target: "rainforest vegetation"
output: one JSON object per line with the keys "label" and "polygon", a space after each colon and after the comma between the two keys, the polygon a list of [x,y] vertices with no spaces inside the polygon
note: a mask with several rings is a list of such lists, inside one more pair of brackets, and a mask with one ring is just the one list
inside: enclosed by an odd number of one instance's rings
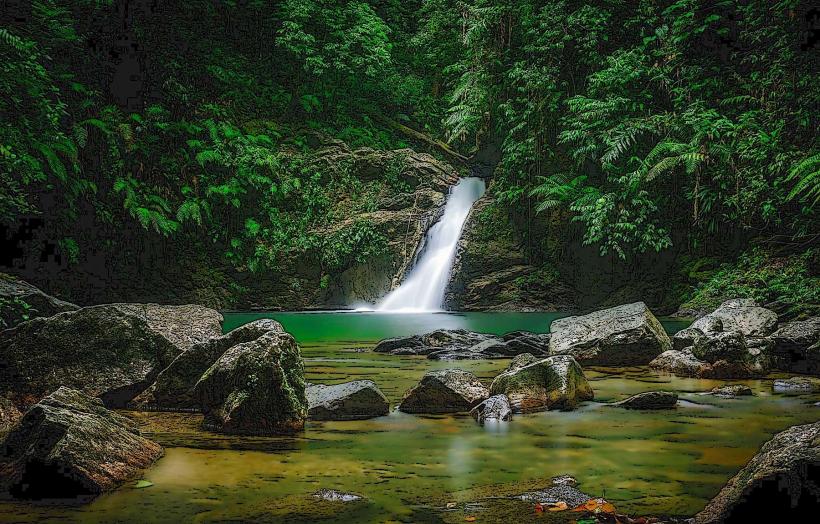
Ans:
{"label": "rainforest vegetation", "polygon": [[184,3],[131,0],[36,0],[3,6],[0,25],[0,215],[6,237],[22,252],[32,246],[31,228],[44,226],[53,246],[42,256],[67,269],[104,253],[129,253],[151,243],[205,251],[234,272],[274,273],[287,255],[318,261],[324,284],[340,271],[382,253],[386,239],[368,220],[358,220],[336,235],[321,235],[321,227],[372,207],[376,195],[406,191],[397,165],[366,181],[338,169],[326,173],[309,160],[319,144],[338,139],[352,148],[425,150],[464,171],[491,177],[492,204],[485,212],[510,226],[532,264],[546,269],[556,260],[555,239],[571,226],[579,242],[626,268],[656,254],[675,253],[677,302],[706,307],[739,292],[802,310],[820,305],[818,235],[820,231],[819,56],[820,9],[801,0],[592,0],[360,0],[192,0]]}

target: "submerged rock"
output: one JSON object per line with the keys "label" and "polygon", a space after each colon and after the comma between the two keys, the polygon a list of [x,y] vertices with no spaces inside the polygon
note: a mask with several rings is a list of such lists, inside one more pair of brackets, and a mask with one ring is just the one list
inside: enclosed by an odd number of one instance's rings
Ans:
{"label": "submerged rock", "polygon": [[48,318],[37,318],[0,333],[0,394],[8,394],[21,405],[26,405],[61,386],[67,386],[101,398],[107,407],[123,407],[152,383],[159,372],[166,367],[181,353],[181,349],[149,326],[144,319],[117,306],[101,305],[58,314]]}
{"label": "submerged rock", "polygon": [[805,377],[794,377],[787,379],[780,379],[774,380],[772,387],[774,392],[779,393],[809,393],[817,391],[820,391],[820,380],[817,380]]}
{"label": "submerged rock", "polygon": [[694,524],[763,522],[786,521],[791,513],[798,511],[806,516],[817,508],[820,489],[820,421],[812,424],[795,426],[776,435],[764,445],[739,473],[734,476],[718,494],[694,519]]}
{"label": "submerged rock", "polygon": [[525,413],[553,409],[572,410],[581,401],[590,400],[595,396],[581,368],[570,355],[555,355],[524,365],[525,357],[497,376],[489,389],[492,395],[503,394],[507,396],[514,412]]}
{"label": "submerged rock", "polygon": [[258,338],[268,332],[284,333],[284,328],[277,321],[270,319],[259,319],[236,328],[226,334],[195,345],[175,358],[168,367],[158,374],[150,388],[138,396],[131,404],[142,409],[175,410],[202,410],[193,393],[194,387],[204,372],[231,347],[241,343],[249,342]]}
{"label": "submerged rock", "polygon": [[321,489],[313,493],[313,497],[320,500],[332,502],[345,502],[343,503],[359,501],[363,499],[362,496],[354,493],[346,492],[330,489]]}
{"label": "submerged rock", "polygon": [[452,413],[469,411],[478,404],[489,397],[489,390],[478,379],[474,374],[460,369],[444,369],[430,371],[426,373],[419,383],[406,393],[398,408],[401,411],[408,413]]}
{"label": "submerged rock", "polygon": [[352,420],[372,418],[389,414],[389,401],[372,380],[360,380],[330,386],[324,385],[310,385],[306,390],[306,396],[308,404],[308,417],[313,420]]}
{"label": "submerged rock", "polygon": [[204,342],[222,334],[222,315],[216,310],[196,304],[178,305],[164,305],[149,303],[118,303],[108,305],[138,316],[144,320],[152,330],[163,335],[181,350],[186,351],[195,344]]}
{"label": "submerged rock", "polygon": [[645,365],[665,351],[672,348],[671,341],[660,323],[642,301],[595,312],[587,315],[570,317],[554,320],[551,325],[550,354],[569,354],[579,362],[595,365],[616,366]]}
{"label": "submerged rock", "polygon": [[613,407],[619,407],[627,409],[649,410],[666,409],[671,409],[676,407],[678,399],[677,393],[665,391],[653,391],[637,394],[629,397],[621,401],[608,404]]}
{"label": "submerged rock", "polygon": [[512,417],[512,410],[508,398],[504,395],[494,395],[485,400],[470,411],[470,413],[476,421],[483,424],[486,421],[509,421]]}
{"label": "submerged rock", "polygon": [[292,336],[287,333],[268,331],[257,339],[232,346],[205,372],[194,387],[194,395],[205,413],[205,427],[225,433],[259,435],[287,433],[302,429],[307,411],[307,402],[305,396],[304,367],[299,348]]}
{"label": "submerged rock", "polygon": [[748,386],[740,384],[729,384],[713,388],[710,392],[713,395],[725,397],[752,396],[754,391]]}
{"label": "submerged rock", "polygon": [[80,308],[76,305],[56,298],[45,293],[36,287],[11,275],[0,273],[0,329],[9,328],[32,318],[51,316],[61,312],[72,311]]}
{"label": "submerged rock", "polygon": [[141,436],[135,424],[129,420],[104,408],[100,400],[71,389],[62,387],[36,404],[28,411],[0,445],[0,492],[6,492],[16,497],[33,499],[72,498],[96,495],[113,489],[125,481],[135,477],[140,470],[149,466],[162,455],[162,448],[157,444]]}

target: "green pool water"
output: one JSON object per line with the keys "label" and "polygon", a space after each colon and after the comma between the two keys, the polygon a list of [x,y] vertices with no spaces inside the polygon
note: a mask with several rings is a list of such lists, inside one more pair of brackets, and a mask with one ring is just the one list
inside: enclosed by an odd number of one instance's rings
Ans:
{"label": "green pool water", "polygon": [[[387,416],[358,422],[309,422],[303,434],[285,438],[239,438],[200,431],[200,415],[159,413],[126,413],[139,421],[145,433],[166,446],[166,455],[142,476],[154,485],[141,489],[127,486],[81,507],[0,503],[0,522],[461,522],[470,515],[478,522],[546,522],[570,519],[570,514],[535,515],[532,505],[503,497],[548,485],[553,475],[570,474],[580,480],[579,488],[595,496],[605,495],[622,512],[640,515],[690,515],[698,511],[771,435],[791,425],[818,420],[817,395],[787,396],[771,395],[771,378],[741,382],[752,386],[756,396],[728,400],[701,394],[722,382],[661,376],[644,368],[585,370],[597,397],[574,412],[549,412],[518,416],[511,422],[481,427],[467,416],[412,416],[393,411]],[[368,377],[379,385],[393,404],[430,368],[458,367],[472,371],[487,383],[507,364],[507,360],[440,362],[418,357],[398,357],[367,352],[378,338],[428,331],[440,327],[460,327],[496,333],[517,329],[546,331],[554,314],[387,315],[348,313],[273,313],[301,342],[309,382],[335,383]],[[673,411],[638,412],[606,407],[605,403],[651,389],[676,390],[683,399]],[[367,501],[347,505],[314,501],[309,495],[321,487],[357,492]],[[226,314],[226,329],[259,317],[255,314]],[[666,323],[669,332],[683,325]]]}

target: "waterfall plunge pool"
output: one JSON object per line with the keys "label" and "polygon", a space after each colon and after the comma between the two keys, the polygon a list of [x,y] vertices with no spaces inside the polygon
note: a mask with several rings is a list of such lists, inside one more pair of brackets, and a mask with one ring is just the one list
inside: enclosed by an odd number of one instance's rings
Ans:
{"label": "waterfall plunge pool", "polygon": [[[789,426],[816,420],[818,395],[789,396],[771,395],[771,379],[733,381],[751,386],[756,396],[728,400],[700,394],[723,382],[662,376],[643,368],[585,370],[597,397],[573,412],[548,412],[517,416],[509,423],[480,427],[467,415],[414,416],[396,412],[371,420],[343,422],[308,422],[305,431],[296,437],[239,438],[202,431],[200,414],[124,412],[139,421],[144,432],[167,448],[165,456],[143,476],[154,485],[140,490],[127,486],[80,507],[0,503],[0,522],[165,522],[175,524],[194,522],[464,522],[467,516],[476,516],[476,522],[570,522],[575,516],[569,512],[535,515],[532,503],[497,498],[547,486],[552,475],[571,474],[579,480],[579,489],[596,496],[605,495],[621,512],[637,515],[691,515],[698,511],[772,434]],[[488,384],[508,360],[439,362],[420,357],[382,355],[368,351],[379,338],[457,327],[495,333],[519,329],[545,332],[556,313],[381,314],[377,313],[275,313],[226,313],[225,329],[262,317],[277,318],[301,343],[309,382],[330,384],[359,379],[374,379],[394,406],[429,368],[456,367],[471,370]],[[682,398],[680,406],[674,411],[640,412],[607,408],[602,404],[651,389],[676,390]],[[357,492],[368,500],[349,504],[318,502],[309,495],[322,488]],[[668,331],[676,331],[686,323],[664,322]]]}

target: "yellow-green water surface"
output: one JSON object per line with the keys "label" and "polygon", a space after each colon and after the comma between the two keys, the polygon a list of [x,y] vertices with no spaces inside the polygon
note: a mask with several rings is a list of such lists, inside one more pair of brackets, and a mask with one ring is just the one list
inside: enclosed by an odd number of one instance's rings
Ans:
{"label": "yellow-green water surface", "polygon": [[[819,397],[771,395],[771,378],[742,382],[751,386],[756,396],[728,400],[701,394],[722,382],[660,376],[644,368],[585,370],[597,397],[574,412],[550,412],[516,416],[512,422],[481,427],[467,416],[414,416],[392,411],[390,415],[367,421],[308,423],[303,435],[285,438],[238,438],[199,431],[200,415],[157,413],[129,413],[140,421],[146,434],[166,446],[166,455],[142,477],[154,484],[140,489],[128,486],[81,507],[0,503],[0,521],[7,522],[379,522],[464,522],[467,516],[476,516],[476,522],[547,522],[570,515],[536,514],[528,503],[512,503],[500,497],[546,486],[553,475],[570,474],[577,478],[583,491],[612,500],[620,512],[643,515],[690,515],[698,511],[771,435],[789,426],[820,419]],[[309,382],[333,383],[365,378],[375,380],[393,404],[430,368],[458,367],[472,371],[488,384],[507,360],[439,362],[417,357],[398,357],[363,351],[388,332],[401,335],[441,327],[460,327],[497,333],[514,329],[548,330],[549,314],[432,315],[401,322],[401,316],[391,316],[384,327],[381,315],[313,313],[309,314],[275,314],[301,341]],[[626,411],[604,405],[628,395],[653,389],[678,390],[682,399],[676,410],[651,412]],[[347,504],[315,501],[309,495],[321,487],[350,491],[366,496],[366,501]],[[233,327],[257,315],[226,315],[226,327]],[[681,325],[667,324],[671,332]]]}

